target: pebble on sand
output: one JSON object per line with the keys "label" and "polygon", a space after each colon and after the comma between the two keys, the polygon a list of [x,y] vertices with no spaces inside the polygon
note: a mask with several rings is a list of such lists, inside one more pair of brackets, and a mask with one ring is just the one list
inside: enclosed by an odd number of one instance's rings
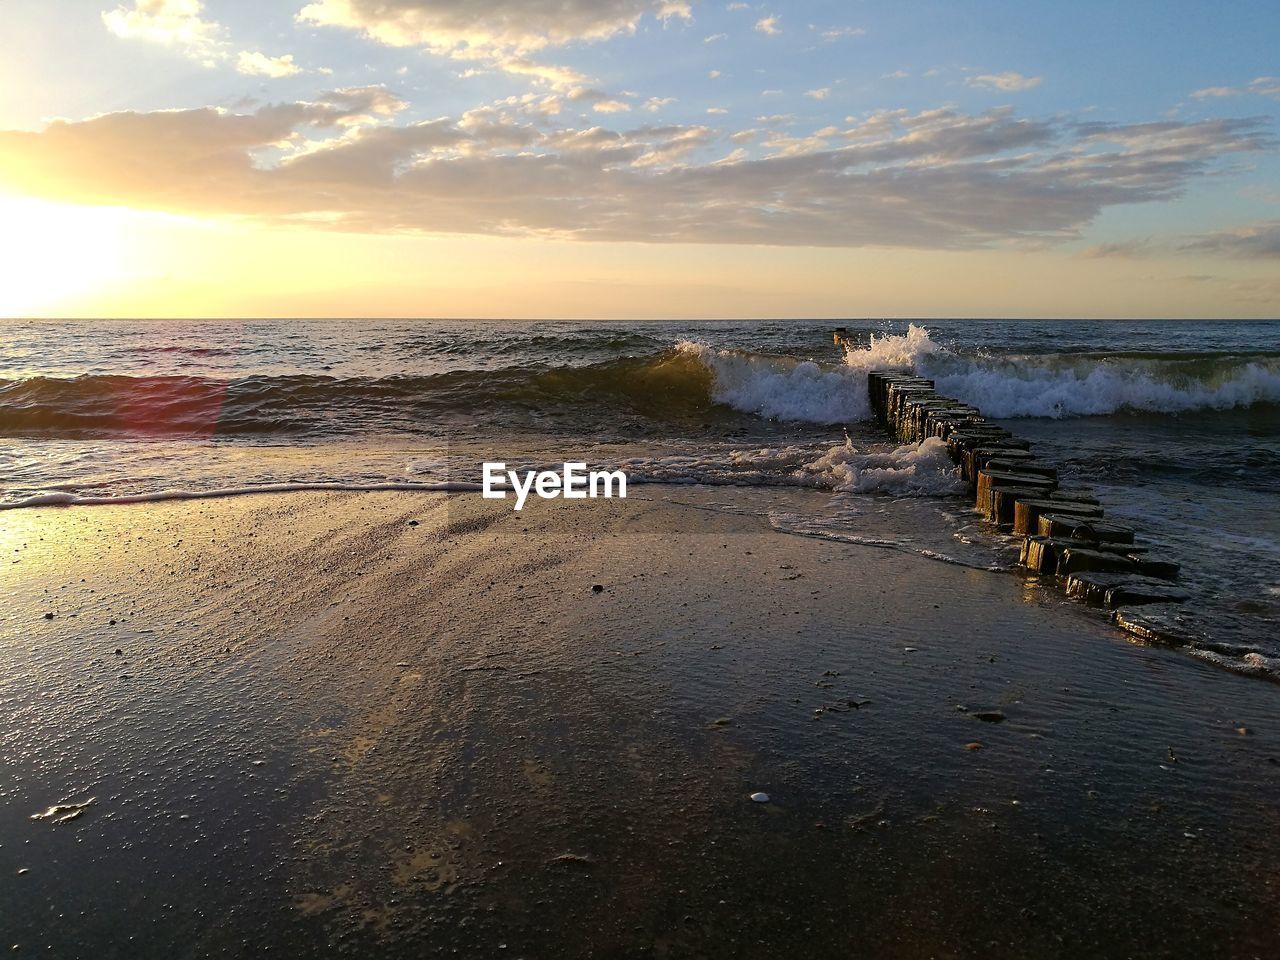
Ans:
{"label": "pebble on sand", "polygon": [[592,592],[597,594],[604,591],[604,586],[600,584],[596,584],[592,586]]}
{"label": "pebble on sand", "polygon": [[770,802],[770,798],[768,794],[763,792],[756,792],[751,795],[750,798],[754,803],[766,803]]}

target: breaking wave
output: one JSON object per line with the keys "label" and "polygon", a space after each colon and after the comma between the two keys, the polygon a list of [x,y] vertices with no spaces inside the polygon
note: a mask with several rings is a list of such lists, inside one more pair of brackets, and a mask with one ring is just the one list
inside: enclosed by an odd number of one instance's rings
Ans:
{"label": "breaking wave", "polygon": [[875,369],[911,370],[934,379],[941,393],[971,403],[994,417],[1073,417],[1127,412],[1180,413],[1280,403],[1280,353],[1216,354],[977,354],[939,344],[923,326],[912,325],[904,335],[871,335],[864,346],[847,346],[842,360],[827,361],[716,347],[685,340],[666,350],[587,363],[576,361],[449,371],[435,374],[363,377],[299,374],[238,377],[88,375],[0,380],[0,436],[259,435],[326,436],[384,431],[418,432],[450,416],[507,413],[532,420],[578,414],[588,423],[648,422],[657,430],[739,414],[777,422],[838,425],[870,418],[865,375]]}
{"label": "breaking wave", "polygon": [[1064,355],[973,360],[944,354],[917,365],[916,371],[935,380],[939,392],[976,405],[988,415],[1001,418],[1040,417],[1058,418],[1132,412],[1172,414],[1206,410],[1226,410],[1280,402],[1280,363],[1276,359],[1210,358],[1080,358]]}
{"label": "breaking wave", "polygon": [[712,397],[738,410],[774,419],[829,424],[867,419],[871,415],[866,394],[866,373],[879,369],[910,370],[934,380],[940,393],[969,403],[998,418],[1046,417],[1057,418],[1135,412],[1168,414],[1241,408],[1264,403],[1280,403],[1280,354],[1151,355],[1064,354],[973,356],[950,350],[933,340],[926,328],[912,324],[905,335],[872,336],[867,347],[847,347],[843,363],[824,366],[816,362],[758,355],[682,342],[677,349],[703,363],[713,376]]}
{"label": "breaking wave", "polygon": [[868,347],[846,350],[844,363],[824,365],[814,361],[714,348],[687,340],[677,344],[677,352],[697,359],[713,376],[712,395],[715,401],[758,416],[785,421],[831,424],[870,419],[871,413],[867,391],[867,373],[875,369],[912,367],[942,349],[930,339],[926,329],[912,325],[906,335],[871,335]]}

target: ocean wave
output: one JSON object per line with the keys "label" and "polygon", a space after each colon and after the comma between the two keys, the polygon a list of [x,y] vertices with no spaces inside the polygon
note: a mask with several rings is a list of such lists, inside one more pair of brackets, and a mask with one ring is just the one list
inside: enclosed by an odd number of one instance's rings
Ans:
{"label": "ocean wave", "polygon": [[[933,379],[941,393],[975,405],[993,417],[1069,417],[1130,412],[1182,413],[1280,403],[1280,357],[1257,355],[1136,356],[1081,354],[976,355],[939,344],[924,326],[912,325],[904,335],[874,335],[829,361],[723,348],[684,339],[668,349],[587,363],[567,357],[558,363],[530,362],[487,370],[461,369],[432,374],[346,377],[330,374],[257,375],[230,379],[172,375],[138,376],[89,374],[70,378],[43,376],[0,381],[0,436],[262,435],[328,436],[383,431],[420,432],[453,415],[488,416],[504,412],[533,423],[576,411],[585,426],[648,422],[652,429],[706,424],[720,417],[740,415],[783,423],[841,425],[871,418],[865,376],[874,369],[912,370]],[[628,342],[626,337],[613,337],[611,349]]]}
{"label": "ocean wave", "polygon": [[0,435],[86,437],[128,435],[328,435],[394,430],[416,432],[430,420],[456,414],[487,415],[503,408],[546,413],[573,407],[634,414],[676,422],[711,412],[710,375],[706,368],[674,350],[653,357],[619,359],[588,366],[506,368],[494,371],[458,370],[432,375],[341,378],[327,375],[262,375],[227,380],[188,376],[85,375],[72,378],[38,377],[0,382]]}
{"label": "ocean wave", "polygon": [[1057,418],[1143,412],[1169,414],[1244,408],[1259,404],[1280,402],[1280,362],[1229,357],[1213,359],[1161,359],[1079,358],[1063,355],[974,360],[950,354],[935,356],[915,366],[917,372],[934,380],[940,393],[978,406],[986,415],[1001,418]]}
{"label": "ocean wave", "polygon": [[978,407],[988,416],[1003,418],[1057,418],[1143,412],[1169,414],[1245,408],[1259,404],[1280,404],[1280,355],[1265,352],[1180,354],[1073,354],[971,355],[939,345],[924,326],[912,324],[904,335],[871,335],[868,345],[846,345],[843,363],[830,365],[682,342],[676,348],[704,364],[713,377],[712,398],[740,411],[783,421],[835,424],[870,419],[865,375],[876,369],[899,369],[933,379],[940,393]]}
{"label": "ocean wave", "polygon": [[861,390],[855,378],[841,368],[823,368],[818,363],[716,348],[683,340],[676,348],[684,355],[697,359],[713,376],[711,395],[715,401],[744,412],[771,419],[829,424],[869,418],[870,412],[864,377]]}
{"label": "ocean wave", "polygon": [[924,328],[912,325],[906,335],[871,335],[867,347],[847,347],[843,363],[823,365],[816,361],[714,348],[698,342],[680,341],[676,351],[697,359],[713,375],[712,397],[718,402],[758,416],[785,421],[836,424],[869,419],[871,415],[867,386],[867,373],[876,369],[913,367],[931,355],[942,351]]}

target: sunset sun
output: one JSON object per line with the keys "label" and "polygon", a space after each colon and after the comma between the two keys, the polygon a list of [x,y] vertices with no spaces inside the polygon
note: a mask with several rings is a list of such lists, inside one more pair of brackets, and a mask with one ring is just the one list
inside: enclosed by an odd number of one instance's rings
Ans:
{"label": "sunset sun", "polygon": [[63,308],[68,301],[104,293],[110,285],[117,283],[135,251],[128,249],[127,211],[75,206],[0,194],[0,262],[4,280],[0,285],[0,315],[15,316]]}

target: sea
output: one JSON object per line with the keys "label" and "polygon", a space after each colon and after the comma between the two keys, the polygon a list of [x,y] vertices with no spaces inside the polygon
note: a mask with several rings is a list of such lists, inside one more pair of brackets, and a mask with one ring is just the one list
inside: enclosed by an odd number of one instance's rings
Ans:
{"label": "sea", "polygon": [[1214,641],[1199,654],[1245,672],[1280,676],[1280,321],[1044,321],[1034,320],[609,322],[604,321],[274,320],[0,320],[0,510],[130,503],[316,489],[476,490],[484,462],[505,462],[509,469],[547,469],[571,460],[629,473],[632,496],[674,496],[673,486],[752,488],[757,496],[727,498],[722,508],[742,512],[744,502],[781,533],[861,543],[1008,576],[1017,576],[1017,544],[980,523],[950,460],[936,444],[898,446],[871,419],[865,375],[876,368],[908,369],[933,379],[940,393],[973,404],[1023,438],[1071,484],[1094,489],[1110,518],[1133,524],[1153,556],[1178,561],[1195,616]]}

